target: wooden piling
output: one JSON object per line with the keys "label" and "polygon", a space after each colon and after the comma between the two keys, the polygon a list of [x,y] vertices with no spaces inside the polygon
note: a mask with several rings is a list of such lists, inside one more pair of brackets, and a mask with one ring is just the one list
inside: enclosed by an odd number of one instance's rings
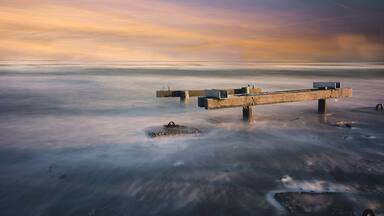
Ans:
{"label": "wooden piling", "polygon": [[321,114],[325,114],[327,110],[327,106],[326,99],[319,99],[318,102],[318,113]]}
{"label": "wooden piling", "polygon": [[252,120],[252,107],[248,106],[244,106],[243,109],[242,113],[243,115],[243,119],[244,121],[248,121],[248,122]]}

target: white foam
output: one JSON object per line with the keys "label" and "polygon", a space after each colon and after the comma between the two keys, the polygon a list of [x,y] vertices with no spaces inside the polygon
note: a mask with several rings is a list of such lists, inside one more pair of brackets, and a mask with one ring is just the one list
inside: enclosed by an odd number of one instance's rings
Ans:
{"label": "white foam", "polygon": [[291,177],[287,175],[281,178],[281,181],[286,188],[292,191],[311,192],[349,192],[354,191],[354,189],[350,187],[341,184],[333,183],[328,181],[322,180],[315,180],[303,181],[295,180]]}
{"label": "white foam", "polygon": [[178,161],[174,163],[173,166],[176,167],[184,166],[185,165],[184,161]]}

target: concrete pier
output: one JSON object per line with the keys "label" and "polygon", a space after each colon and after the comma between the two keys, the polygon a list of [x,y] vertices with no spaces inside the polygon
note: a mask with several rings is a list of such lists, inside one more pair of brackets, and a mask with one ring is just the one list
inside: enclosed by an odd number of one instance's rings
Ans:
{"label": "concrete pier", "polygon": [[205,90],[204,90],[160,90],[156,91],[156,97],[181,97],[187,91],[190,98],[191,97],[204,96],[205,94]]}
{"label": "concrete pier", "polygon": [[336,98],[351,97],[352,95],[352,88],[340,88],[338,89],[328,89],[324,90],[320,89],[311,89],[293,90],[287,91],[265,92],[254,94],[235,96],[235,95],[225,99],[219,99],[203,97],[200,97],[198,101],[199,102],[198,106],[207,109],[217,109],[250,106],[282,103],[295,102],[311,100],[316,100]]}
{"label": "concrete pier", "polygon": [[340,82],[313,82],[313,89],[306,89],[270,92],[262,92],[262,89],[249,86],[236,89],[222,89],[200,90],[178,90],[174,91],[168,90],[155,92],[157,97],[180,97],[181,102],[184,102],[190,98],[198,96],[198,106],[207,109],[218,109],[238,107],[242,107],[243,120],[248,121],[252,120],[252,106],[261,105],[283,103],[295,102],[313,100],[318,100],[318,113],[323,114],[327,113],[327,99],[348,97],[352,96],[352,88],[340,88]]}
{"label": "concrete pier", "polygon": [[253,94],[233,95],[227,98],[219,98],[199,97],[198,102],[198,106],[207,109],[217,109],[237,107],[243,107],[243,119],[249,121],[252,117],[252,106],[261,105],[283,103],[295,102],[311,100],[318,100],[318,112],[321,114],[325,114],[327,110],[327,106],[326,99],[336,98],[351,97],[352,95],[352,88],[336,88],[334,89],[311,89],[293,90],[287,91],[265,92]]}
{"label": "concrete pier", "polygon": [[[185,101],[189,99],[191,97],[197,97],[206,96],[206,90],[159,90],[157,91],[156,92],[156,97],[180,97],[180,101]],[[248,87],[242,87],[244,88],[232,89],[218,89],[221,91],[225,91],[228,95],[249,94],[254,94],[262,92],[262,88]]]}

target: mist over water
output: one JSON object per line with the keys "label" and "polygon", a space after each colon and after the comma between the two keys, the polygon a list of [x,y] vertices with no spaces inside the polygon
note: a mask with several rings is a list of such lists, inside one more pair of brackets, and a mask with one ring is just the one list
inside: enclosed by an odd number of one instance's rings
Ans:
{"label": "mist over water", "polygon": [[[287,214],[271,200],[270,194],[279,191],[340,192],[355,203],[357,209],[366,207],[383,211],[384,195],[384,113],[376,112],[373,108],[379,103],[384,103],[384,71],[380,69],[297,70],[293,69],[269,70],[179,70],[70,67],[51,67],[44,70],[6,67],[0,70],[0,209],[1,215],[238,215]],[[328,101],[329,113],[325,116],[317,115],[317,101],[270,105],[254,107],[255,120],[250,124],[242,123],[241,108],[208,111],[197,107],[197,101],[195,97],[185,104],[180,104],[178,98],[155,98],[155,91],[161,89],[198,89],[242,87],[250,84],[268,91],[312,88],[312,81],[340,81],[343,87],[353,87],[353,98]],[[146,137],[145,130],[150,127],[163,125],[169,122],[200,128],[204,133],[197,135],[155,138]],[[334,126],[338,121],[354,121],[352,128]]]}

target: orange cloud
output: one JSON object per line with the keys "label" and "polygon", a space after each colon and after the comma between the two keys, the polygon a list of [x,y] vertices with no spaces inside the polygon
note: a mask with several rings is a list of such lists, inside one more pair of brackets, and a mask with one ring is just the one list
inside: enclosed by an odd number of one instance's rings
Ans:
{"label": "orange cloud", "polygon": [[224,60],[275,61],[285,60],[298,61],[340,60],[350,59],[375,60],[383,57],[383,47],[368,40],[361,35],[310,36],[297,34],[300,26],[288,26],[277,20],[265,15],[249,16],[222,9],[218,10],[205,10],[166,3],[159,1],[153,1],[154,6],[149,7],[142,3],[127,1],[123,9],[115,8],[95,7],[79,4],[54,4],[45,2],[32,4],[26,6],[11,4],[0,5],[0,59],[49,59],[82,61],[147,60]]}

